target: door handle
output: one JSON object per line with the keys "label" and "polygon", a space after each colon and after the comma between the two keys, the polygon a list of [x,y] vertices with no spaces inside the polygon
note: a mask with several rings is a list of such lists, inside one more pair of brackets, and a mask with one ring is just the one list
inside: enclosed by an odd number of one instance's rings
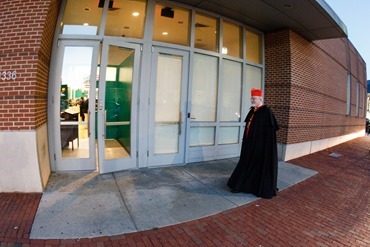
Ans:
{"label": "door handle", "polygon": [[88,136],[89,138],[91,134],[90,129],[90,121],[91,115],[90,117],[91,113],[89,109],[88,114]]}
{"label": "door handle", "polygon": [[106,126],[107,128],[106,119],[106,110],[102,112],[103,116],[104,126],[103,136],[105,139],[106,135]]}
{"label": "door handle", "polygon": [[179,125],[179,131],[178,129],[179,137],[182,133],[182,113],[180,110],[179,117],[179,123],[178,127]]}

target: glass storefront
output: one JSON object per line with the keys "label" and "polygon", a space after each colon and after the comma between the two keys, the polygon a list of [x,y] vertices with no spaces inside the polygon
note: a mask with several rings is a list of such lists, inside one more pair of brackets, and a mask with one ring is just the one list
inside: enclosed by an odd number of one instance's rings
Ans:
{"label": "glass storefront", "polygon": [[[58,40],[76,42],[76,46],[63,46],[63,52],[58,50],[53,56],[62,79],[55,74],[53,79],[57,84],[52,85],[50,91],[60,97],[60,104],[53,110],[52,123],[61,135],[52,148],[57,152],[55,170],[70,170],[71,165],[66,166],[57,164],[74,163],[70,159],[88,158],[97,164],[89,169],[97,169],[105,172],[128,168],[191,162],[237,156],[240,150],[240,141],[244,126],[244,119],[250,107],[249,92],[252,87],[263,87],[264,70],[263,47],[263,34],[229,20],[206,14],[200,10],[149,0],[111,0],[107,1],[84,0],[78,1],[64,0]],[[219,147],[231,146],[227,150],[221,153]],[[67,131],[71,134],[70,139],[63,137]]]}

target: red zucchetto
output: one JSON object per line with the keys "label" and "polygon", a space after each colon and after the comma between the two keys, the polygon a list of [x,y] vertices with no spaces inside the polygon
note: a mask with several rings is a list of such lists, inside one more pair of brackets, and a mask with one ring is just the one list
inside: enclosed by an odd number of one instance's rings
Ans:
{"label": "red zucchetto", "polygon": [[252,88],[251,91],[251,96],[255,96],[262,97],[263,94],[261,89]]}

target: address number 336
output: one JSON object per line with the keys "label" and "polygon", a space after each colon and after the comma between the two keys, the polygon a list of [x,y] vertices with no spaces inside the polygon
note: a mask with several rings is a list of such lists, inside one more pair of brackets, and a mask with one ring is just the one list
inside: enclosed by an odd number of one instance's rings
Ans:
{"label": "address number 336", "polygon": [[0,79],[4,81],[7,80],[15,80],[17,76],[16,74],[18,73],[15,71],[0,71]]}

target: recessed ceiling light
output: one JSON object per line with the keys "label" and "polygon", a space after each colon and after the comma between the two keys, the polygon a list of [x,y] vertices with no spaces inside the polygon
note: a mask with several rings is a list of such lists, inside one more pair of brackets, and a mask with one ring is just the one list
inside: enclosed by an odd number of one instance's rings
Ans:
{"label": "recessed ceiling light", "polygon": [[168,32],[162,32],[162,35],[168,35]]}
{"label": "recessed ceiling light", "polygon": [[83,26],[89,26],[89,23],[83,23]]}
{"label": "recessed ceiling light", "polygon": [[136,17],[139,16],[139,12],[133,12],[132,15]]}

